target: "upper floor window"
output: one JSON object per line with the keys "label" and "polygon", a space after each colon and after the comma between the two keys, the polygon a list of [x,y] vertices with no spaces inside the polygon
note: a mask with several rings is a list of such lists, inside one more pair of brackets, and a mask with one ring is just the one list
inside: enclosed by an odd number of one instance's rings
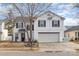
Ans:
{"label": "upper floor window", "polygon": [[16,28],[18,28],[18,23],[16,23]]}
{"label": "upper floor window", "polygon": [[60,21],[58,20],[53,20],[52,23],[52,27],[59,27],[60,25]]}
{"label": "upper floor window", "polygon": [[[30,25],[27,25],[27,30],[30,30]],[[32,25],[32,30],[34,30],[34,25]]]}
{"label": "upper floor window", "polygon": [[39,20],[38,23],[38,27],[46,27],[46,21],[44,20]]}

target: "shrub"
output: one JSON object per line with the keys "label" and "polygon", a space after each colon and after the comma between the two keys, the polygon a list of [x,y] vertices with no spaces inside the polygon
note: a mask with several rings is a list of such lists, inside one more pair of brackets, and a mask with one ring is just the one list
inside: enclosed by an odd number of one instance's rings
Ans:
{"label": "shrub", "polygon": [[32,43],[38,43],[38,41],[36,40],[32,40]]}
{"label": "shrub", "polygon": [[75,38],[76,41],[78,38]]}
{"label": "shrub", "polygon": [[[39,44],[37,40],[32,40],[32,47],[40,47],[39,46]],[[26,42],[28,43],[24,46],[28,47],[31,47],[31,46],[30,42]]]}
{"label": "shrub", "polygon": [[70,41],[75,41],[72,39],[70,39]]}

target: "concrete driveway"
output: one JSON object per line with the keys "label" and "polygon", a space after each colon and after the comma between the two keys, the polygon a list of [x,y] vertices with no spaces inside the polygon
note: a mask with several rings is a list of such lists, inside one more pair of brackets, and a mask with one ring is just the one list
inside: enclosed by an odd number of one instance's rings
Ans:
{"label": "concrete driveway", "polygon": [[79,49],[79,44],[77,44],[70,42],[66,42],[62,43],[40,43],[40,47],[39,52],[43,52],[44,51],[49,52],[53,51],[62,52],[60,51],[64,52],[62,51],[69,52],[76,52],[75,48],[76,49]]}

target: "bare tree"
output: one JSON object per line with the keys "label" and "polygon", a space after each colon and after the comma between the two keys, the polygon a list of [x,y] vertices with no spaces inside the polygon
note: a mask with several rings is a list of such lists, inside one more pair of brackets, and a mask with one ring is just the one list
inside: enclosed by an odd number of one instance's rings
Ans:
{"label": "bare tree", "polygon": [[9,33],[12,37],[12,42],[13,40],[13,27],[15,26],[15,22],[14,17],[12,11],[13,10],[9,10],[8,9],[9,13],[8,12],[6,18],[7,16],[6,20],[7,19],[5,23],[5,27],[8,31],[8,35]]}
{"label": "bare tree", "polygon": [[[79,3],[73,3],[71,4],[72,6],[71,10],[77,8],[79,8]],[[73,17],[74,18],[79,18],[79,12],[76,12]]]}
{"label": "bare tree", "polygon": [[[24,4],[20,3],[22,4],[12,4],[19,12],[21,15],[22,19],[24,22],[25,23],[26,23],[24,18],[22,17],[26,15],[27,15],[28,18],[30,23],[30,36],[28,35],[28,39],[31,45],[32,48],[32,38],[33,40],[32,35],[32,24],[35,19],[36,18],[42,13],[46,11],[47,9],[48,11],[48,9],[51,5],[52,4],[44,3],[28,3]],[[27,27],[26,24],[25,26]],[[28,30],[27,33],[28,34]]]}

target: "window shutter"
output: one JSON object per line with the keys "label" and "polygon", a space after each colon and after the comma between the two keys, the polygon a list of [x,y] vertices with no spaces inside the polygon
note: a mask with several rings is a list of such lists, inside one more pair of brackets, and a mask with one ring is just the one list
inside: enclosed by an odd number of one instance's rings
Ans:
{"label": "window shutter", "polygon": [[52,27],[54,27],[54,21],[52,21]]}
{"label": "window shutter", "polygon": [[34,30],[34,25],[32,25],[32,30]]}
{"label": "window shutter", "polygon": [[38,27],[40,27],[40,21],[38,21]]}
{"label": "window shutter", "polygon": [[60,21],[58,19],[58,27],[60,27]]}
{"label": "window shutter", "polygon": [[23,23],[21,23],[21,28],[23,28]]}
{"label": "window shutter", "polygon": [[46,21],[44,21],[44,27],[46,27]]}
{"label": "window shutter", "polygon": [[18,28],[18,23],[16,23],[16,28]]}

